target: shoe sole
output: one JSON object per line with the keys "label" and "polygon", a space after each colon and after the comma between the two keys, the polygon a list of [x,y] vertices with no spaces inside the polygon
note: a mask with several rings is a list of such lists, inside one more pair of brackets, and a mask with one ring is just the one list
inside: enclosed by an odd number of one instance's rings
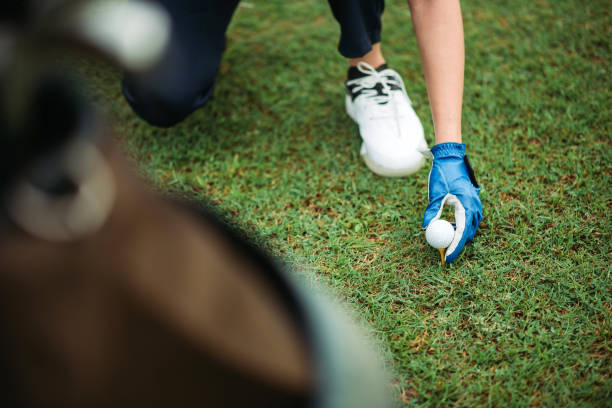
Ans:
{"label": "shoe sole", "polygon": [[[370,158],[368,154],[367,149],[364,142],[362,142],[360,153],[368,168],[373,172],[378,175],[386,177],[402,177],[414,174],[422,167],[425,161],[424,157],[414,165],[402,168],[391,168],[381,165]],[[347,95],[345,102],[346,111],[349,117],[357,124],[359,124],[352,113],[351,104]]]}
{"label": "shoe sole", "polygon": [[414,165],[409,167],[401,168],[390,168],[382,166],[377,163],[370,158],[368,154],[364,143],[362,143],[361,150],[360,152],[363,159],[369,169],[376,174],[381,176],[388,177],[402,177],[411,175],[417,172],[423,165],[425,161],[425,158],[422,159]]}

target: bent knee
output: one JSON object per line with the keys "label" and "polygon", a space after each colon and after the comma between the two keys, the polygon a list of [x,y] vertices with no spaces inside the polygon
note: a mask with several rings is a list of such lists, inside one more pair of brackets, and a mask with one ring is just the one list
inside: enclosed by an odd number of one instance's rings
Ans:
{"label": "bent knee", "polygon": [[205,104],[210,97],[214,83],[206,84],[203,91],[197,90],[148,87],[132,83],[128,80],[124,80],[122,83],[123,92],[126,99],[136,114],[151,125],[161,127],[170,127],[182,121],[194,111]]}

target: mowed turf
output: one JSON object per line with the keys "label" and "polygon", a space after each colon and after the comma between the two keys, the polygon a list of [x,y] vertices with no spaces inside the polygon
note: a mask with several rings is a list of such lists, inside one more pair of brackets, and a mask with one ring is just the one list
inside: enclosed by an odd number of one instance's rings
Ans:
{"label": "mowed turf", "polygon": [[[428,164],[413,176],[401,179],[380,178],[369,171],[359,156],[360,139],[355,124],[345,115],[343,82],[347,62],[336,52],[339,29],[325,1],[254,0],[239,8],[228,33],[228,44],[212,102],[170,130],[154,128],[137,119],[120,95],[119,73],[96,64],[83,64],[94,94],[110,112],[120,143],[148,181],[160,191],[210,205],[264,247],[303,274],[327,284],[372,326],[394,376],[390,390],[399,406],[612,406],[612,277],[611,110],[610,49],[612,29],[612,4],[607,0],[587,1],[462,1],[466,42],[466,62],[463,135],[482,190],[484,218],[475,239],[453,265],[441,268],[437,251],[426,244],[420,222],[427,203]],[[425,129],[429,145],[434,142],[426,89],[407,5],[402,1],[388,1],[383,21],[383,50],[390,65],[401,73]]]}

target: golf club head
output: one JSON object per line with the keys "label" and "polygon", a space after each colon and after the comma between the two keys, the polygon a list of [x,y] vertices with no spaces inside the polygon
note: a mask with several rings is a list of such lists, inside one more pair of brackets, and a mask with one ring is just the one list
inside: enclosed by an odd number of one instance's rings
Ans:
{"label": "golf club head", "polygon": [[45,49],[50,45],[58,43],[65,47],[82,47],[89,48],[113,60],[124,69],[137,71],[149,68],[163,55],[170,38],[171,21],[166,11],[153,2],[138,0],[30,0],[21,2],[10,2],[6,5],[0,6],[0,23],[9,24],[18,31],[23,39],[22,44],[27,44],[27,49],[35,53]]}
{"label": "golf club head", "polygon": [[[29,112],[41,84],[47,83],[50,76],[67,78],[72,75],[57,65],[57,57],[71,52],[85,49],[114,60],[121,68],[132,71],[143,70],[152,66],[164,54],[170,34],[170,19],[163,9],[152,2],[115,0],[26,0],[17,2],[4,2],[0,7],[0,142],[2,161],[6,163],[15,159],[14,148],[20,145],[30,145],[32,141],[24,140],[25,129],[38,119]],[[47,144],[48,140],[39,140],[43,144]]]}
{"label": "golf club head", "polygon": [[[77,26],[89,23],[87,13],[89,2],[31,1],[3,3],[0,10],[0,227],[14,225],[33,236],[50,241],[65,241],[94,231],[101,226],[109,213],[114,199],[113,177],[97,149],[106,128],[100,115],[90,103],[71,72],[65,72],[53,61],[58,54],[83,46],[113,57],[120,63],[126,62],[112,54],[111,40],[84,36]],[[113,20],[112,8],[98,12],[101,17]],[[44,52],[49,44],[55,45],[52,53]]]}
{"label": "golf club head", "polygon": [[67,77],[51,75],[38,78],[38,83],[31,86],[23,112],[26,119],[16,131],[2,126],[0,161],[0,213],[4,213],[19,229],[33,236],[49,241],[69,241],[94,232],[103,225],[112,208],[114,200],[114,178],[99,150],[106,128],[99,114],[87,101],[80,91],[80,87]]}
{"label": "golf club head", "polygon": [[164,9],[151,2],[140,1],[104,0],[72,2],[58,10],[57,18],[52,19],[53,23],[46,27],[51,35],[56,34],[85,45],[92,47],[115,60],[119,65],[128,70],[135,71],[144,70],[152,66],[163,54],[169,41],[171,24],[170,19]]}
{"label": "golf club head", "polygon": [[106,0],[30,0],[22,3],[21,7],[4,7],[0,10],[0,107],[4,112],[4,124],[7,129],[16,133],[26,120],[25,113],[33,87],[40,83],[39,77],[47,77],[50,71],[62,71],[58,67],[57,58],[77,50],[89,50],[113,60],[122,68],[129,71],[147,70],[164,54],[170,38],[170,19],[162,8],[152,3],[142,1]]}

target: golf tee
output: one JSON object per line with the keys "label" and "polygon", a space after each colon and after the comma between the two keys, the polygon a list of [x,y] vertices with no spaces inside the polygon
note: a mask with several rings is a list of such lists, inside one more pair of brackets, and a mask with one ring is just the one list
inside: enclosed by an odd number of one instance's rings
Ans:
{"label": "golf tee", "polygon": [[439,248],[439,250],[441,258],[442,266],[446,265],[445,264],[445,248]]}

